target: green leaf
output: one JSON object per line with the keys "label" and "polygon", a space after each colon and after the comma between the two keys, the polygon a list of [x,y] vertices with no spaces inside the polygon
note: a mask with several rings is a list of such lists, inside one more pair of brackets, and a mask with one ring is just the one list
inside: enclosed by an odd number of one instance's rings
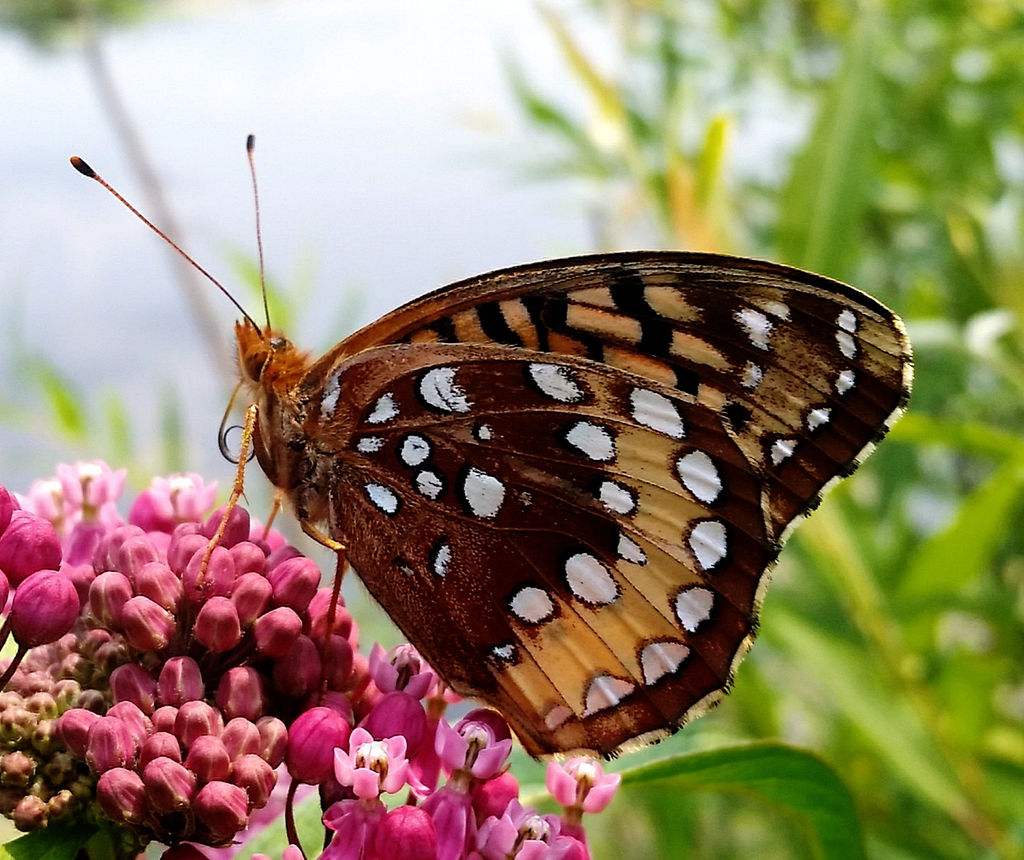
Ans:
{"label": "green leaf", "polygon": [[876,93],[875,62],[870,27],[866,17],[858,23],[847,44],[842,67],[825,94],[816,125],[805,148],[794,160],[792,174],[782,192],[778,244],[783,257],[791,264],[844,279],[859,256],[857,241],[861,218],[867,207],[874,151],[872,107]]}
{"label": "green leaf", "polygon": [[29,833],[0,847],[0,860],[74,860],[76,856],[96,833],[96,828],[80,820],[61,825],[59,824]]}
{"label": "green leaf", "polygon": [[699,203],[706,208],[710,207],[716,197],[721,194],[726,163],[727,146],[731,124],[731,118],[723,114],[718,114],[711,119],[707,126],[701,148],[696,162],[697,178],[696,198]]}
{"label": "green leaf", "polygon": [[979,487],[964,499],[953,521],[949,526],[922,543],[911,560],[899,588],[900,597],[934,597],[959,591],[989,570],[996,554],[1005,543],[1009,532],[1018,528],[1016,518],[1024,491],[1024,457],[1018,457],[1001,466]]}
{"label": "green leaf", "polygon": [[506,75],[513,92],[526,116],[537,126],[550,130],[573,145],[579,152],[587,154],[590,159],[597,158],[592,145],[584,130],[567,114],[551,101],[543,97],[527,79],[519,65],[511,58],[507,58],[505,62]]}
{"label": "green leaf", "polygon": [[919,412],[910,412],[901,417],[887,436],[888,444],[894,441],[922,445],[944,445],[967,454],[1001,459],[1024,456],[1024,438],[977,422],[953,422],[936,418]]}
{"label": "green leaf", "polygon": [[682,791],[736,792],[759,798],[781,808],[800,822],[806,833],[814,855],[825,860],[859,860],[864,857],[863,839],[856,808],[850,792],[835,772],[823,760],[808,752],[778,744],[766,743],[685,755],[655,762],[622,772],[624,786],[648,786],[652,784]]}
{"label": "green leaf", "polygon": [[37,358],[33,360],[29,371],[39,386],[48,403],[56,429],[71,439],[80,440],[85,439],[87,422],[81,397],[73,388],[70,382],[48,361]]}
{"label": "green leaf", "polygon": [[123,400],[115,394],[109,394],[105,399],[104,404],[110,438],[110,462],[121,463],[127,463],[131,461],[133,456],[133,442],[131,420]]}
{"label": "green leaf", "polygon": [[802,671],[823,689],[825,698],[874,748],[879,758],[914,794],[950,815],[968,806],[956,778],[935,741],[901,691],[883,683],[879,666],[866,659],[866,652],[837,637],[834,633],[801,617],[781,604],[774,604],[771,613],[771,623],[762,628],[761,637],[799,657]]}

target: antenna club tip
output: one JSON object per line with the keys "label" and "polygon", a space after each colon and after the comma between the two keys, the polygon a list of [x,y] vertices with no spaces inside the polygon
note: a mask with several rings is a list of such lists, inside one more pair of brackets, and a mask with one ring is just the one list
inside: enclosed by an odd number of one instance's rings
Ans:
{"label": "antenna club tip", "polygon": [[246,142],[246,148],[249,153],[253,153],[255,146],[255,134],[248,134]]}
{"label": "antenna club tip", "polygon": [[95,179],[97,176],[96,172],[82,159],[76,155],[70,157],[70,162],[77,171],[89,178]]}

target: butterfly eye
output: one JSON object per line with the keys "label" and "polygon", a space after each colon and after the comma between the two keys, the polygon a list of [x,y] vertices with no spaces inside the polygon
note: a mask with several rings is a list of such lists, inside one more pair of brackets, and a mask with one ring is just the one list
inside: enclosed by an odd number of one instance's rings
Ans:
{"label": "butterfly eye", "polygon": [[287,345],[287,340],[283,337],[279,336],[275,336],[270,339],[270,346],[272,350],[278,350],[283,348]]}

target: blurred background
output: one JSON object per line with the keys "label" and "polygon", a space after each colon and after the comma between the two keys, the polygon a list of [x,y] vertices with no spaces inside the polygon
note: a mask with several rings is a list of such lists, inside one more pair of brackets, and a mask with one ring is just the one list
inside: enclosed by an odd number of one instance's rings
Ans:
{"label": "blurred background", "polygon": [[[723,706],[659,747],[617,763],[624,768],[664,755],[769,739],[816,751],[847,784],[864,833],[825,854],[799,821],[747,784],[709,778],[684,786],[630,788],[591,828],[595,857],[738,857],[1019,858],[1024,856],[1024,475],[1022,313],[1024,309],[1024,6],[1013,0],[560,0],[543,5],[482,0],[191,3],[132,0],[0,0],[0,482],[19,491],[63,462],[100,457],[127,468],[135,490],[160,473],[188,469],[228,486],[233,470],[216,452],[216,431],[233,379],[230,331],[236,314],[222,295],[180,268],[144,226],[66,163],[76,152],[175,237],[250,308],[256,307],[255,240],[244,136],[254,132],[273,318],[300,344],[319,351],[403,301],[450,281],[514,263],[603,249],[666,247],[768,257],[851,282],[894,307],[908,323],[918,368],[911,410],[865,467],[831,494],[785,552],[763,614],[760,638]],[[540,772],[524,761],[516,771],[527,782]]]}

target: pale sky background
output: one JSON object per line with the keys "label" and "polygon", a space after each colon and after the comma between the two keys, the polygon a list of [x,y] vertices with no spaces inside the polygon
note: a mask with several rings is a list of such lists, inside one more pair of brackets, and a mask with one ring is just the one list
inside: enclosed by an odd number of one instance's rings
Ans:
{"label": "pale sky background", "polygon": [[[515,52],[535,74],[563,90],[571,89],[554,46],[530,4],[472,0],[291,2],[199,4],[106,35],[104,42],[111,69],[183,225],[188,252],[231,287],[230,250],[255,254],[251,193],[243,143],[248,132],[256,133],[264,244],[270,274],[287,283],[303,265],[311,270],[313,297],[294,339],[317,350],[408,299],[453,280],[513,264],[592,249],[585,211],[563,187],[525,182],[518,168],[529,155],[501,64],[502,51]],[[125,402],[136,425],[138,454],[148,453],[161,390],[176,386],[188,410],[186,441],[190,467],[225,482],[232,472],[216,451],[216,430],[225,400],[158,240],[104,192],[69,168],[68,156],[78,153],[143,209],[146,202],[100,106],[81,55],[73,46],[45,53],[7,31],[0,37],[0,316],[0,404],[21,399],[12,388],[12,329],[20,333],[23,349],[46,356],[95,402],[112,392]],[[17,490],[74,455],[62,442],[0,424],[0,480]],[[237,315],[226,300],[211,291],[213,305],[227,333]],[[347,294],[362,297],[347,327],[336,319]]]}

